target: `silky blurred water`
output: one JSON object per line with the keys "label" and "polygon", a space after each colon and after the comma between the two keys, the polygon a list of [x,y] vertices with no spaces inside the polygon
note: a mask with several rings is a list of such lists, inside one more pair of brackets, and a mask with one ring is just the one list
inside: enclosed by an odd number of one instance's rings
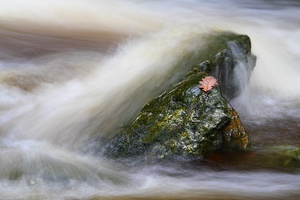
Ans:
{"label": "silky blurred water", "polygon": [[[245,162],[244,159],[272,146],[294,146],[299,147],[300,73],[299,65],[300,61],[300,5],[299,1],[267,0],[242,1],[228,0],[221,1],[183,0],[167,0],[163,1],[143,0],[106,1],[102,0],[48,0],[43,1],[31,0],[1,0],[0,5],[0,162],[0,199],[137,199],[142,198],[169,199],[296,199],[300,197],[300,182],[299,169],[294,170],[269,168],[267,163]],[[242,94],[231,102],[238,112],[253,143],[254,154],[244,155],[233,161],[221,161],[217,167],[213,160],[194,163],[167,163],[145,164],[133,161],[125,161],[109,160],[96,153],[99,147],[93,142],[94,138],[111,137],[114,129],[133,117],[145,103],[176,82],[186,71],[184,58],[205,46],[207,36],[222,31],[229,31],[241,34],[246,34],[251,38],[253,54],[257,55],[257,62],[250,79]],[[242,77],[244,72],[237,72]]]}

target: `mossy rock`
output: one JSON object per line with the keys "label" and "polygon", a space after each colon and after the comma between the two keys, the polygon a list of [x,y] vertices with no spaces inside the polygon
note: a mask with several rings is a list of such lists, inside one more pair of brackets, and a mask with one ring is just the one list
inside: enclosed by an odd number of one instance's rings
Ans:
{"label": "mossy rock", "polygon": [[[232,122],[232,118],[233,114],[232,109],[228,104],[228,100],[238,94],[240,87],[235,86],[233,71],[236,65],[236,60],[241,58],[246,64],[251,56],[251,44],[248,36],[231,34],[227,33],[226,34],[218,35],[211,38],[209,44],[203,51],[199,52],[197,62],[192,64],[191,69],[181,81],[156,98],[147,103],[133,121],[121,127],[115,137],[107,142],[104,150],[104,154],[109,157],[122,157],[141,156],[147,159],[168,158],[199,158],[207,155],[215,150],[223,147],[235,149],[246,149],[249,145],[250,141],[241,124],[236,128]],[[213,75],[219,78],[219,83],[220,87],[215,87],[207,93],[199,89],[199,81],[207,75]],[[230,48],[230,43],[234,43],[239,49],[238,58],[236,53],[232,52]],[[226,145],[223,145],[225,140],[224,134],[233,133],[230,129],[236,129],[238,133],[238,138],[236,133],[229,136],[229,141],[227,135]],[[237,113],[234,114],[238,117]]]}
{"label": "mossy rock", "polygon": [[264,159],[270,162],[268,162],[269,164],[271,163],[277,168],[283,169],[287,169],[291,170],[294,169],[299,170],[300,168],[300,147],[294,146],[279,146],[275,147],[271,147],[271,148],[265,150],[262,154],[267,158]]}

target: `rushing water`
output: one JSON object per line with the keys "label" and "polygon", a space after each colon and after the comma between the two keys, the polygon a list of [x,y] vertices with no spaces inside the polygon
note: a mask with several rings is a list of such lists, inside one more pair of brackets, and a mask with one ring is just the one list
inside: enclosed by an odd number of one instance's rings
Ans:
{"label": "rushing water", "polygon": [[[272,146],[289,145],[299,147],[300,91],[300,20],[300,3],[296,0],[255,0],[251,1],[225,0],[220,1],[190,0],[168,0],[162,1],[144,0],[63,0],[1,0],[0,5],[0,186],[0,199],[111,199],[115,198],[132,199],[137,198],[174,199],[296,199],[300,197],[300,179],[299,168],[292,171],[284,168],[277,169],[262,160],[256,161],[250,159],[261,151]],[[92,142],[93,138],[112,137],[107,134],[136,114],[143,104],[177,81],[184,72],[183,66],[177,65],[180,60],[205,44],[205,36],[217,31],[230,31],[251,36],[252,50],[258,59],[248,86],[241,95],[232,102],[240,114],[252,140],[254,151],[246,155],[228,156],[216,155],[211,160],[194,163],[177,163],[137,164],[131,160],[126,163],[104,158],[94,152],[98,147]],[[250,160],[242,161],[249,156]]]}

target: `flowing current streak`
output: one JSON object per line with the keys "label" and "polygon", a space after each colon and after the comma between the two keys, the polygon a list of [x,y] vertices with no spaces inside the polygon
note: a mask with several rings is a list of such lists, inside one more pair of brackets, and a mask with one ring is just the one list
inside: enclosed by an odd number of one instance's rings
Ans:
{"label": "flowing current streak", "polygon": [[[4,120],[4,127],[8,129],[10,136],[20,139],[33,139],[44,140],[59,144],[70,145],[96,131],[101,134],[111,130],[130,114],[129,116],[134,114],[148,100],[158,94],[188,70],[185,65],[180,63],[186,55],[192,54],[204,44],[201,41],[200,30],[196,28],[187,27],[183,28],[170,28],[139,40],[132,40],[123,45],[114,55],[103,58],[91,72],[92,73],[82,78],[74,79],[61,84],[48,85],[34,90],[30,95],[25,95],[20,106],[17,101],[15,105],[21,107],[16,111],[20,113],[8,122]],[[70,59],[68,54],[64,59]],[[58,57],[65,57],[63,54]]]}

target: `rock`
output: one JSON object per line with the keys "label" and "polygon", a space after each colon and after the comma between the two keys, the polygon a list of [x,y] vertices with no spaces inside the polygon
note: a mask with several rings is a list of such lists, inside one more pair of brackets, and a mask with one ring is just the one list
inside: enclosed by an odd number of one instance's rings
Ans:
{"label": "rock", "polygon": [[256,148],[255,151],[248,151],[230,152],[218,151],[214,152],[205,158],[211,164],[219,169],[234,170],[250,170],[259,171],[269,169],[269,170],[285,172],[292,173],[298,173],[300,166],[300,147],[296,146],[270,146],[263,149]]}
{"label": "rock", "polygon": [[298,172],[300,167],[300,147],[298,146],[282,145],[281,146],[277,146],[267,147],[264,149],[260,149],[256,151],[257,156],[253,159],[251,161],[261,168],[269,168],[282,171],[281,170],[293,172],[294,171]]}
{"label": "rock", "polygon": [[270,148],[269,153],[271,154],[270,158],[273,159],[272,163],[278,167],[285,169],[294,170],[292,169],[299,170],[300,166],[300,147],[294,146],[280,146],[278,147],[274,147]]}
{"label": "rock", "polygon": [[205,60],[197,65],[204,71],[218,78],[220,83],[220,88],[224,97],[229,100],[239,95],[243,88],[248,84],[252,70],[256,63],[256,57],[251,54],[251,42],[249,37],[245,35],[237,35],[228,33],[215,36],[211,41],[206,51],[207,52],[215,52],[215,54],[209,53],[204,53],[202,57]]}
{"label": "rock", "polygon": [[[242,88],[235,79],[234,71],[238,60],[245,62],[245,66],[237,66],[253,68],[249,60],[254,58],[250,51],[251,47],[249,37],[230,34],[223,34],[215,37],[199,57],[200,62],[194,64],[194,66],[180,82],[156,98],[147,103],[134,120],[121,128],[116,136],[106,144],[104,154],[109,157],[118,157],[141,156],[147,159],[168,158],[190,158],[194,159],[203,157],[219,148],[244,150],[249,147],[250,141],[241,123],[237,114],[228,104],[228,100],[236,96]],[[213,75],[218,78],[220,87],[215,87],[207,93],[199,89],[199,81],[207,75]],[[239,51],[233,52],[229,46],[233,46]]]}
{"label": "rock", "polygon": [[231,111],[231,120],[229,125],[224,129],[222,133],[223,137],[223,149],[228,150],[232,150],[241,149],[246,150],[249,148],[250,142],[248,135],[247,135],[245,130],[237,113],[233,108]]}
{"label": "rock", "polygon": [[141,155],[145,154],[147,156],[160,158],[165,157],[172,157],[176,155],[185,156],[191,155],[196,156],[204,155],[217,148],[222,144],[222,136],[218,131],[223,129],[230,120],[230,111],[225,100],[221,96],[219,92],[216,88],[207,94],[200,91],[197,84],[190,89],[188,80],[187,82],[182,82],[147,104],[142,110],[134,122],[123,128],[120,135],[111,141],[108,152],[116,156]]}

